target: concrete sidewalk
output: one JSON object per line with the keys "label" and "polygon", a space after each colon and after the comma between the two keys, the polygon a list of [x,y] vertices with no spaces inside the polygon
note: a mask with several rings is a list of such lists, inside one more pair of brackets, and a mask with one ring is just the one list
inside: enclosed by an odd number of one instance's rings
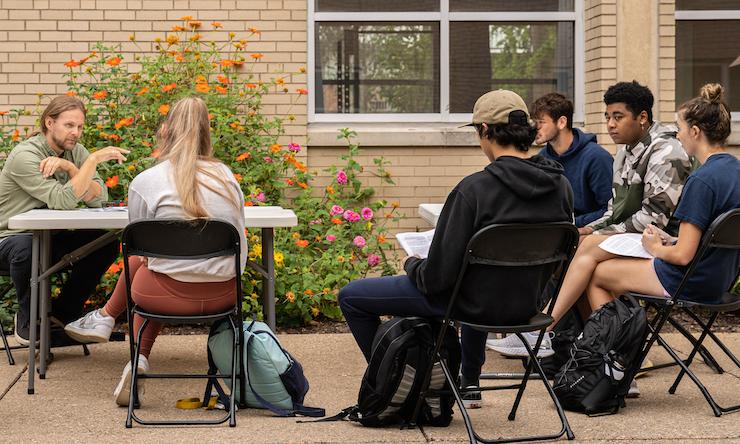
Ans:
{"label": "concrete sidewalk", "polygon": [[[461,416],[456,412],[451,427],[425,430],[371,429],[347,422],[299,424],[292,418],[277,418],[262,410],[250,409],[239,412],[236,429],[223,426],[208,428],[153,428],[134,425],[133,429],[124,429],[125,410],[114,405],[112,394],[128,356],[127,343],[111,343],[91,346],[91,356],[85,357],[79,347],[57,349],[45,381],[37,381],[36,395],[27,396],[26,352],[15,352],[17,364],[9,367],[4,355],[0,355],[0,442],[140,442],[355,443],[467,442]],[[574,413],[567,414],[578,442],[639,441],[692,442],[698,440],[740,443],[740,413],[715,418],[697,388],[686,377],[674,396],[666,392],[678,370],[670,368],[656,371],[638,380],[643,397],[627,401],[628,406],[617,415],[593,418]],[[349,334],[309,334],[304,335],[280,335],[280,340],[302,363],[311,385],[306,404],[326,408],[328,415],[354,404],[365,364]],[[483,409],[470,411],[483,436],[496,437],[549,432],[559,429],[556,413],[541,383],[535,380],[528,385],[516,421],[510,422],[506,418],[514,397],[514,391],[485,392]],[[139,415],[146,418],[208,417],[219,413],[200,410],[183,411],[175,408],[176,399],[203,395],[203,382],[179,380],[162,381],[148,380]],[[150,361],[153,371],[205,370],[206,336],[163,336],[158,339]],[[723,375],[715,375],[703,364],[696,365],[695,369],[720,403],[740,403],[740,369],[731,367],[729,360],[715,353],[728,372]],[[520,371],[521,364],[489,352],[486,371]],[[720,335],[733,350],[740,350],[740,334]],[[682,352],[688,351],[689,346],[674,335],[667,335],[671,343]],[[667,354],[656,348],[650,358],[656,363],[668,362]]]}

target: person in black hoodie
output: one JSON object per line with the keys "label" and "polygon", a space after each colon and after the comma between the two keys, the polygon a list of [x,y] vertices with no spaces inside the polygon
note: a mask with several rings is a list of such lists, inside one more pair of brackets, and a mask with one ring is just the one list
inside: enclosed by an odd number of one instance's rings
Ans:
{"label": "person in black hoodie", "polygon": [[[442,210],[427,259],[408,257],[403,261],[407,275],[363,279],[351,282],[339,292],[339,305],[366,360],[370,359],[372,342],[382,315],[403,316],[442,317],[463,261],[467,243],[478,230],[495,223],[530,223],[564,221],[573,222],[573,200],[571,188],[560,164],[539,156],[531,156],[529,150],[537,131],[530,123],[526,105],[516,93],[504,89],[487,93],[478,99],[474,107],[472,126],[477,130],[482,150],[491,163],[482,170],[466,177],[449,194]],[[477,387],[485,355],[486,333],[462,327],[462,388]],[[506,292],[507,283],[513,283],[516,277],[501,277],[472,268],[465,282],[474,282],[478,292],[488,290]],[[528,310],[535,305],[514,297],[499,311],[501,319],[480,319],[492,324],[502,320],[528,319],[536,313]],[[482,313],[469,289],[463,286],[460,298],[467,319],[474,319]],[[480,392],[468,392],[465,396],[466,406],[472,408],[480,407]]]}

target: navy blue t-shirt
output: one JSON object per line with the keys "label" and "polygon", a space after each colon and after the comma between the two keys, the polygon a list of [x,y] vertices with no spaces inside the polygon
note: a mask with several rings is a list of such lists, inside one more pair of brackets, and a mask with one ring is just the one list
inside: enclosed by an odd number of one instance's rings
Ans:
{"label": "navy blue t-shirt", "polygon": [[[740,162],[732,154],[722,153],[710,156],[707,161],[689,176],[684,187],[674,216],[677,220],[688,222],[700,228],[705,233],[715,218],[730,210],[740,207]],[[735,250],[709,249],[697,266],[694,273],[679,297],[681,299],[707,303],[716,302],[729,287],[736,276],[740,262],[740,252]],[[654,263],[656,273],[663,287],[673,296],[686,271],[686,267],[671,264],[656,258]]]}

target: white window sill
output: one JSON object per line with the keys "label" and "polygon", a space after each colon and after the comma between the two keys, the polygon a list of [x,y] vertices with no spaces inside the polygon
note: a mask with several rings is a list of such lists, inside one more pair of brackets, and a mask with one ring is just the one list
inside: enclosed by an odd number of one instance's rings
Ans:
{"label": "white window sill", "polygon": [[[406,147],[411,146],[444,147],[448,146],[469,147],[476,147],[480,145],[474,130],[469,127],[458,128],[464,122],[456,123],[366,123],[348,122],[346,123],[310,123],[307,130],[308,138],[308,146],[318,146],[323,147],[344,146],[345,142],[337,138],[340,129],[349,128],[357,133],[356,142],[363,146],[384,147]],[[740,146],[740,121],[733,121],[731,134],[728,140],[728,146]],[[582,128],[583,124],[576,121],[576,127]]]}

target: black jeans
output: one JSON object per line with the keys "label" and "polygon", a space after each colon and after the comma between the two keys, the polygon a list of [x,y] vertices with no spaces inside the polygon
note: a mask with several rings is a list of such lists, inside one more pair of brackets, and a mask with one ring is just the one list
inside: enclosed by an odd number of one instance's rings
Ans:
{"label": "black jeans", "polygon": [[[419,291],[406,275],[361,279],[350,283],[340,290],[338,298],[340,308],[344,315],[351,331],[366,360],[370,359],[373,338],[380,323],[380,315],[401,316],[414,316],[443,319],[446,307],[431,304],[425,295]],[[463,326],[461,330],[462,364],[462,373],[465,378],[471,380],[479,377],[485,358],[485,345],[487,333]]]}
{"label": "black jeans", "polygon": [[[60,295],[52,303],[52,313],[56,318],[65,323],[75,320],[82,314],[85,302],[94,291],[103,274],[115,259],[119,251],[118,241],[112,241],[79,260],[66,269],[68,276],[62,287]],[[16,290],[19,305],[18,322],[22,325],[28,325],[30,318],[30,281],[32,257],[32,236],[27,233],[9,237],[0,242],[0,269],[8,270]],[[102,230],[77,230],[73,231],[62,231],[52,235],[51,264],[56,263],[65,255],[104,234]]]}

